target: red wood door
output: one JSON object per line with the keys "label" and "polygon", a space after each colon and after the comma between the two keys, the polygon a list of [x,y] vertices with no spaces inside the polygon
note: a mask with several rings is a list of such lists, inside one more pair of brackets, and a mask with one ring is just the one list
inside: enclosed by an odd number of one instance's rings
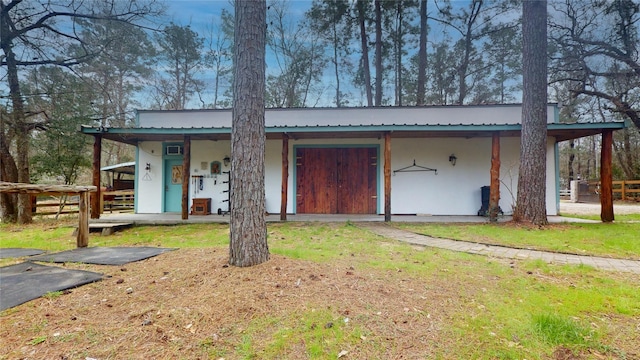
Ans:
{"label": "red wood door", "polygon": [[296,154],[297,180],[297,212],[302,213],[308,213],[331,214],[337,213],[336,180],[336,172],[335,161],[337,150],[328,148],[299,148]]}
{"label": "red wood door", "polygon": [[338,214],[375,214],[377,210],[377,150],[373,148],[299,148],[296,152],[297,180],[297,213]]}

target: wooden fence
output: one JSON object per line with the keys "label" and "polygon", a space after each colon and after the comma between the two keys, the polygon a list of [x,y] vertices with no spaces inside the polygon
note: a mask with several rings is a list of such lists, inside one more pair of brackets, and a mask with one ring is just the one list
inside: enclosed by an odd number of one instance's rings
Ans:
{"label": "wooden fence", "polygon": [[[69,196],[64,202],[62,198],[63,194],[50,193],[46,195],[33,195],[32,200],[32,211],[34,215],[50,215],[75,213],[78,211],[79,201],[78,196]],[[101,213],[117,211],[133,211],[134,207],[134,190],[120,190],[116,191],[102,191],[100,204]],[[95,192],[90,195],[95,197]]]}
{"label": "wooden fence", "polygon": [[[613,181],[613,195],[614,199],[636,201],[640,201],[640,180],[623,180],[621,181]],[[599,181],[595,182],[589,182],[589,189],[593,188],[595,193],[599,194],[600,186],[600,182]]]}
{"label": "wooden fence", "polygon": [[78,218],[77,247],[88,247],[89,231],[89,194],[97,190],[95,186],[80,186],[58,185],[43,185],[16,183],[0,182],[0,192],[22,194],[28,194],[32,196],[40,194],[58,195],[65,194],[73,194],[78,196]]}

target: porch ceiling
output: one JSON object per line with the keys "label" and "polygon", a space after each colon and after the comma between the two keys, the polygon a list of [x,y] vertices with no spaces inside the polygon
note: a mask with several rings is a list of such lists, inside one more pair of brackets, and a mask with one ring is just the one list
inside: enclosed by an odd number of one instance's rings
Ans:
{"label": "porch ceiling", "polygon": [[[350,126],[307,126],[285,127],[270,127],[266,128],[267,139],[281,139],[285,133],[292,139],[372,138],[382,138],[386,132],[391,133],[392,138],[443,138],[457,137],[464,138],[491,137],[494,132],[499,132],[502,137],[519,137],[521,129],[519,124],[446,125],[436,124],[434,125],[400,125]],[[81,132],[88,135],[96,135],[101,134],[103,139],[134,145],[143,141],[182,141],[187,134],[193,140],[229,140],[231,136],[231,128],[98,128],[82,126]],[[547,125],[548,136],[552,136],[559,142],[599,134],[606,130],[619,130],[625,127],[624,122],[611,122],[607,123],[575,123],[571,124],[553,123]]]}

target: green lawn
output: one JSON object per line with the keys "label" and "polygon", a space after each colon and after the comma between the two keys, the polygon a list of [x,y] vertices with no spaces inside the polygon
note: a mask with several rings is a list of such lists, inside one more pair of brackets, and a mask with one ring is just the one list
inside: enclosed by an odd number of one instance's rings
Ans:
{"label": "green lawn", "polygon": [[418,233],[435,237],[509,246],[520,248],[535,249],[583,255],[593,255],[620,258],[640,259],[640,222],[617,222],[609,224],[601,223],[577,224],[579,223],[553,225],[541,228],[526,226],[518,226],[510,223],[504,224],[445,224],[423,223],[393,223],[396,227]]}
{"label": "green lawn", "polygon": [[[506,261],[430,248],[421,248],[382,238],[352,224],[298,223],[269,224],[268,239],[271,252],[291,258],[342,267],[347,262],[357,271],[377,279],[388,276],[395,281],[418,279],[424,286],[416,294],[425,293],[425,301],[445,290],[434,288],[431,284],[448,284],[447,295],[435,308],[411,311],[412,316],[423,316],[440,311],[447,312],[447,321],[441,330],[448,341],[435,347],[435,353],[415,356],[445,359],[549,359],[558,347],[583,354],[594,352],[613,358],[633,358],[629,352],[637,346],[637,321],[640,317],[640,279],[637,275],[609,273],[582,266],[556,266],[537,261]],[[201,343],[202,348],[227,354],[228,358],[282,358],[292,344],[305,344],[308,358],[321,359],[336,358],[335,351],[361,344],[369,354],[382,353],[395,340],[376,338],[375,330],[356,325],[347,332],[345,325],[336,325],[329,339],[323,328],[313,324],[323,324],[336,317],[332,309],[303,310],[312,306],[303,303],[284,318],[252,318],[238,325],[242,330],[241,339],[234,347],[233,355],[206,342]],[[639,223],[561,225],[542,229],[520,228],[509,225],[395,224],[398,227],[435,236],[588,254],[640,258]],[[90,235],[90,246],[142,245],[187,248],[225,248],[228,244],[228,224],[195,224],[193,225],[134,227],[109,236]],[[61,226],[36,224],[24,227],[0,225],[2,247],[31,247],[52,250],[69,249],[75,247],[71,223]],[[330,356],[324,351],[328,347],[334,352]]]}

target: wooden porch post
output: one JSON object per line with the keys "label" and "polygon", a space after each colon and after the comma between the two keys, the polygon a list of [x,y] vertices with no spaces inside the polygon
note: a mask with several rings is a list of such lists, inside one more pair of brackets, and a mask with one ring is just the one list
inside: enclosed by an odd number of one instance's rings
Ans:
{"label": "wooden porch post", "polygon": [[283,134],[282,143],[282,175],[281,194],[281,198],[280,221],[287,221],[287,205],[288,183],[288,159],[289,147],[288,142],[289,138],[288,134]]}
{"label": "wooden porch post", "polygon": [[100,176],[101,154],[101,145],[102,135],[98,134],[94,136],[92,174],[92,183],[97,189],[91,198],[91,219],[99,219],[101,212],[102,214],[101,203],[101,199],[102,195],[101,190]]}
{"label": "wooden porch post", "polygon": [[601,191],[600,195],[601,205],[601,220],[604,222],[610,222],[614,221],[612,174],[612,154],[613,130],[604,130],[602,134],[601,163],[600,173]]}
{"label": "wooden porch post", "polygon": [[385,222],[391,222],[391,136],[390,132],[385,132],[384,137],[384,183],[385,203],[384,207],[385,217]]}
{"label": "wooden porch post", "polygon": [[491,167],[490,174],[490,190],[489,205],[488,209],[490,222],[497,222],[498,213],[499,211],[500,189],[500,184],[499,180],[500,172],[500,136],[499,132],[494,132],[492,135]]}
{"label": "wooden porch post", "polygon": [[181,203],[182,207],[182,214],[181,218],[184,220],[188,220],[189,211],[188,207],[189,203],[189,193],[190,171],[190,153],[191,141],[190,136],[186,135],[184,136],[183,153],[183,167],[182,190],[182,199]]}
{"label": "wooden porch post", "polygon": [[[79,220],[77,236],[77,247],[80,248],[87,247],[89,240],[89,211],[88,204],[90,196],[90,191],[80,191],[79,194]],[[93,199],[99,198],[99,196],[94,196]],[[98,187],[97,194],[99,194],[99,185]]]}

